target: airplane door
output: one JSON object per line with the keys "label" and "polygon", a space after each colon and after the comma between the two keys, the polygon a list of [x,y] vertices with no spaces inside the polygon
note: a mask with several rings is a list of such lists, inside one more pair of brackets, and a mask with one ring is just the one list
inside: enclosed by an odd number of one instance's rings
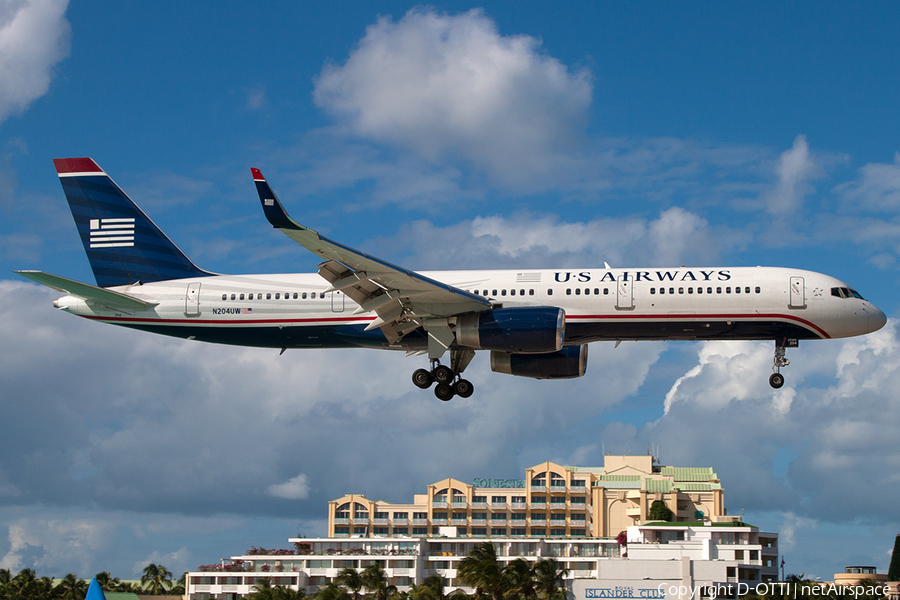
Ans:
{"label": "airplane door", "polygon": [[185,316],[200,316],[200,291],[201,283],[190,283],[187,288],[185,303]]}
{"label": "airplane door", "polygon": [[790,301],[789,308],[800,309],[806,308],[805,295],[805,283],[803,277],[795,276],[790,278]]}
{"label": "airplane door", "polygon": [[626,275],[624,274],[617,279],[617,301],[616,308],[619,310],[634,310],[633,295],[633,287],[632,282],[626,279]]}
{"label": "airplane door", "polygon": [[345,295],[340,291],[335,291],[331,293],[332,307],[332,312],[344,312],[344,299]]}

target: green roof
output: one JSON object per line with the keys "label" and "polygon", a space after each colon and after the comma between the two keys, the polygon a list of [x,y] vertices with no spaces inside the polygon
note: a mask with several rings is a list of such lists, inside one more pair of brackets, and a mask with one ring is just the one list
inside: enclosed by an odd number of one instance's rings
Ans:
{"label": "green roof", "polygon": [[598,478],[602,481],[623,482],[629,482],[640,481],[641,477],[640,475],[603,475]]}
{"label": "green roof", "polygon": [[669,493],[673,487],[671,480],[659,480],[647,478],[645,480],[647,493]]}
{"label": "green roof", "polygon": [[717,489],[721,489],[721,484],[717,483],[680,483],[676,486],[681,490],[687,492],[692,492],[709,491]]}
{"label": "green roof", "polygon": [[719,479],[711,467],[704,468],[692,467],[661,467],[660,473],[665,476],[669,476],[673,477],[675,481],[707,482],[713,479]]}

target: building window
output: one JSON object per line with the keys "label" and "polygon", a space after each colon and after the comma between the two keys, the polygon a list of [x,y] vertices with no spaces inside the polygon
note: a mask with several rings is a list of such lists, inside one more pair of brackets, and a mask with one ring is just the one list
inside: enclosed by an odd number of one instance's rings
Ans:
{"label": "building window", "polygon": [[448,513],[443,511],[435,511],[433,514],[433,519],[436,520],[446,520],[447,518]]}
{"label": "building window", "polygon": [[551,536],[565,536],[566,532],[564,528],[555,528],[551,529]]}
{"label": "building window", "polygon": [[507,534],[507,529],[505,528],[492,528],[491,533],[492,536],[506,536]]}
{"label": "building window", "polygon": [[427,536],[428,532],[428,531],[427,527],[414,527],[413,530],[413,535],[423,536]]}
{"label": "building window", "polygon": [[368,529],[364,526],[355,526],[354,529],[354,534],[366,534],[367,530]]}
{"label": "building window", "polygon": [[397,528],[395,527],[393,531],[394,536],[395,535],[408,535],[409,533],[409,529],[407,528]]}
{"label": "building window", "polygon": [[574,536],[586,536],[586,530],[584,529],[578,528],[580,529],[572,529],[571,531],[571,535]]}
{"label": "building window", "polygon": [[413,515],[413,519],[427,519],[427,513],[425,512],[414,512]]}
{"label": "building window", "polygon": [[373,531],[375,535],[388,535],[389,533],[389,528],[387,527],[375,527],[374,526]]}
{"label": "building window", "polygon": [[[472,528],[472,535],[475,536],[486,536],[487,534],[487,529],[485,528]],[[462,530],[460,535],[464,535],[464,530]]]}
{"label": "building window", "polygon": [[546,529],[544,528],[532,528],[531,533],[534,536],[545,536],[546,534]]}
{"label": "building window", "polygon": [[349,535],[349,527],[335,527],[335,534],[338,535],[344,534],[345,535]]}

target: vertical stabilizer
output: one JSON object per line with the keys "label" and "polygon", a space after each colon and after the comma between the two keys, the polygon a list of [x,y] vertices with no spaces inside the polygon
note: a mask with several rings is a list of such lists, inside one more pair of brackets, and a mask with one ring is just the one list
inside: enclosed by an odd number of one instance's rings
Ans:
{"label": "vertical stabilizer", "polygon": [[54,163],[98,285],[107,287],[211,275],[194,264],[130,198],[91,158],[54,159]]}

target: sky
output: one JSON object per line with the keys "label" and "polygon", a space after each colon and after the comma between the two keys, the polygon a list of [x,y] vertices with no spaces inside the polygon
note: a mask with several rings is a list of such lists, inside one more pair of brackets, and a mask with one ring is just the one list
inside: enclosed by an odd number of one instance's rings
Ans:
{"label": "sky", "polygon": [[[874,565],[885,573],[899,522],[895,505],[900,493],[900,325],[900,39],[900,5],[890,2],[696,3],[593,2],[379,3],[219,2],[73,3],[57,0],[0,0],[0,568],[85,576],[104,570],[128,579],[152,561],[178,573],[259,547],[288,547],[288,537],[325,535],[328,501],[349,492],[401,503],[439,479],[517,478],[540,461],[599,467],[605,453],[655,453],[666,466],[712,466],[722,480],[728,511],[780,537],[786,572],[829,579],[847,565]],[[260,168],[294,218],[336,240],[412,269],[634,266],[787,266],[828,273],[852,285],[890,317],[885,329],[861,338],[806,342],[789,351],[783,389],[769,388],[772,343],[732,342],[593,344],[586,377],[567,381],[536,381],[492,373],[481,353],[466,372],[477,393],[445,404],[412,386],[409,375],[426,360],[363,350],[279,351],[207,345],[86,322],[51,307],[56,294],[11,273],[31,268],[94,283],[51,158],[93,157],[201,268],[221,273],[312,272],[317,259],[265,223],[248,168]]]}

